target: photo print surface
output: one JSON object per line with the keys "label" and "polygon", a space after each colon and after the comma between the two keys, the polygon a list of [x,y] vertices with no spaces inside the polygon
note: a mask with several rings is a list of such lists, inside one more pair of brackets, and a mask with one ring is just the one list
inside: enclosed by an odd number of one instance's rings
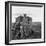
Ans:
{"label": "photo print surface", "polygon": [[[41,4],[41,5],[37,7],[38,6],[34,7],[34,5],[32,6],[23,6],[19,5],[21,6],[15,5],[13,2],[13,6],[12,4],[10,8],[9,6],[10,11],[9,9],[10,12],[9,17],[10,15],[9,19],[10,17],[9,22],[9,28],[10,26],[9,31],[9,38],[10,42],[8,43],[20,43],[33,42],[37,42],[44,41],[44,5]],[[40,6],[41,6],[41,7],[40,8]]]}

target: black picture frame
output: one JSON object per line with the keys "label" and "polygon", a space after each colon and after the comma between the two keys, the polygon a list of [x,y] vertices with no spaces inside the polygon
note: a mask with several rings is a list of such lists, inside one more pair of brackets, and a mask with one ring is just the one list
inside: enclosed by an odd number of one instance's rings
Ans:
{"label": "black picture frame", "polygon": [[[5,2],[5,43],[6,45],[15,45],[15,44],[30,44],[31,43],[32,44],[32,43],[45,43],[45,3],[37,3],[37,2],[17,2],[17,1],[7,1],[7,2]],[[41,42],[26,42],[26,43],[13,43],[11,44],[9,43],[9,17],[10,17],[10,22],[11,22],[11,12],[9,12],[9,4],[10,4],[10,11],[11,11],[11,7],[12,5],[15,5],[15,6],[42,7],[41,4],[44,5],[44,41],[41,41]],[[40,5],[29,5],[29,4],[40,4]],[[10,13],[10,16],[9,16],[9,13]],[[10,25],[12,24],[10,23]],[[13,4],[14,3],[14,4]]]}

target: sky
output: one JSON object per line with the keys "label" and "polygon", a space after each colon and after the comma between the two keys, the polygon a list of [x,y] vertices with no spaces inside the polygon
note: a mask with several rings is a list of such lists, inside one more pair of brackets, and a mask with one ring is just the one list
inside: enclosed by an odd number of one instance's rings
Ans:
{"label": "sky", "polygon": [[26,16],[32,17],[32,22],[42,22],[44,18],[44,7],[28,7],[24,6],[26,7],[22,6],[23,7],[19,6],[12,6],[12,23],[14,23],[15,22],[17,17],[21,15],[22,17],[24,13],[28,15]]}

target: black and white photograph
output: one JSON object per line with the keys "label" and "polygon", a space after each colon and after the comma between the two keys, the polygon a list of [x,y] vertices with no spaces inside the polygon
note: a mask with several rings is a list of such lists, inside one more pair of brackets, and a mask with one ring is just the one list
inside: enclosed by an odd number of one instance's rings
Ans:
{"label": "black and white photograph", "polygon": [[33,3],[29,2],[31,3],[25,2],[9,2],[7,3],[6,1],[6,33],[5,31],[6,35],[6,42],[10,43],[8,44],[21,43],[33,43],[37,42],[35,43],[40,42],[44,42],[44,15],[45,17],[44,10],[45,10],[44,7],[44,3]]}

